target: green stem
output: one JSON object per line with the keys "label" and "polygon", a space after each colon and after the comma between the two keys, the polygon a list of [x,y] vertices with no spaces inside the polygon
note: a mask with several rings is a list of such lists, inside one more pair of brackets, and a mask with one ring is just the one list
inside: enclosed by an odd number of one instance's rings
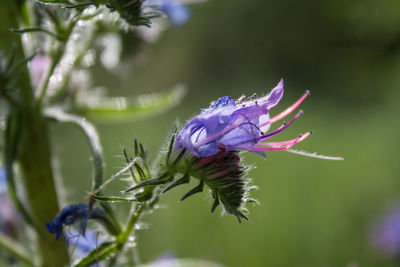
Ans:
{"label": "green stem", "polygon": [[69,259],[66,247],[64,242],[56,242],[53,236],[45,230],[45,222],[53,219],[59,211],[59,207],[58,202],[55,184],[53,178],[53,172],[51,162],[51,156],[47,125],[41,114],[36,108],[28,107],[22,113],[22,133],[19,150],[19,161],[21,166],[27,199],[31,209],[31,213],[36,225],[38,225],[40,230],[38,234],[38,247],[42,262],[42,266],[62,266],[68,263]]}
{"label": "green stem", "polygon": [[[42,115],[40,107],[35,102],[34,92],[30,82],[27,67],[19,77],[18,88],[20,88],[21,103],[19,111],[21,118],[21,138],[18,144],[18,153],[17,157],[22,171],[22,179],[26,195],[26,202],[30,210],[34,224],[38,226],[37,235],[37,254],[41,261],[40,265],[44,267],[63,266],[67,265],[69,261],[68,251],[65,243],[55,241],[54,236],[47,232],[45,226],[46,221],[53,220],[59,211],[59,208],[51,161],[50,144],[46,120]],[[29,27],[33,26],[35,18],[34,3],[30,1],[14,1],[16,9],[16,18],[20,27]],[[26,38],[21,39],[21,49],[28,55],[32,55],[34,40],[30,39],[29,32]]]}
{"label": "green stem", "polygon": [[4,98],[10,105],[10,106],[14,107],[18,107],[18,102],[10,95],[6,92],[4,91],[0,91],[0,95],[4,97]]}
{"label": "green stem", "polygon": [[136,223],[137,223],[143,212],[146,208],[146,205],[144,204],[139,204],[139,205],[131,215],[131,216],[126,227],[125,231],[120,234],[121,235],[117,237],[118,241],[121,245],[125,245]]}
{"label": "green stem", "polygon": [[4,250],[17,259],[28,264],[28,265],[33,266],[35,265],[31,255],[21,246],[12,239],[2,234],[0,234],[0,248]]}
{"label": "green stem", "polygon": [[[158,202],[159,198],[159,193],[161,192],[157,187],[152,190],[154,194],[155,194],[151,200],[147,202],[142,204],[137,204],[139,205],[135,207],[133,212],[132,212],[125,229],[117,238],[117,242],[120,244],[121,250],[123,246],[124,247],[130,236],[134,230],[134,227],[138,222],[143,214],[144,211],[153,209],[155,204]],[[135,250],[136,254],[135,256],[134,254],[134,259],[138,259],[137,250]],[[136,264],[138,264],[137,261]]]}

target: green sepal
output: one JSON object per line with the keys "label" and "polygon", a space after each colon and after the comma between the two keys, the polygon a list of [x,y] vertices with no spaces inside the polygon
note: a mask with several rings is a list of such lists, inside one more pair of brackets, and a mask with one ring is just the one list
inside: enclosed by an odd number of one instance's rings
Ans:
{"label": "green sepal", "polygon": [[169,165],[169,161],[171,154],[174,142],[175,142],[176,135],[174,132],[171,137],[168,145],[167,156],[166,154],[165,165],[167,166]]}
{"label": "green sepal", "polygon": [[187,149],[183,148],[178,155],[174,161],[169,167],[170,169],[171,167],[171,169],[176,167],[179,164],[186,152],[186,150]]}
{"label": "green sepal", "polygon": [[136,193],[135,192],[134,198],[139,202],[144,202],[149,200],[153,198],[153,193],[155,186],[146,186],[143,191]]}
{"label": "green sepal", "polygon": [[200,183],[194,188],[185,194],[181,199],[181,201],[185,200],[187,198],[192,195],[196,193],[199,193],[203,191],[204,185],[204,180],[202,179],[200,179]]}
{"label": "green sepal", "polygon": [[139,189],[139,188],[151,185],[157,185],[164,184],[169,182],[174,178],[168,173],[166,172],[153,179],[147,180],[141,183],[122,191],[122,193],[127,193],[134,190]]}
{"label": "green sepal", "polygon": [[212,214],[220,203],[219,199],[218,194],[215,190],[214,192],[213,190],[212,195],[214,199],[214,202],[211,209],[211,212]]}
{"label": "green sepal", "polygon": [[[123,154],[125,158],[127,164],[130,164],[128,163],[132,162],[133,159],[128,156],[127,152],[125,147],[123,147]],[[132,168],[129,168],[129,171],[135,183],[136,182],[137,182],[135,173],[133,172]]]}
{"label": "green sepal", "polygon": [[170,184],[168,187],[163,190],[163,194],[164,193],[175,187],[185,183],[189,183],[190,179],[190,176],[186,174],[183,177]]}

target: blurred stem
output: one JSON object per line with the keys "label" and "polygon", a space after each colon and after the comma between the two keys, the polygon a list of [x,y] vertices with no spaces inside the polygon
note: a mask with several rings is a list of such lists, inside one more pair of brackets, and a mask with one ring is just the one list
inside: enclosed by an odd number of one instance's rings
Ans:
{"label": "blurred stem", "polygon": [[27,196],[27,200],[30,205],[32,214],[35,224],[39,226],[38,241],[38,247],[43,266],[62,266],[68,263],[68,255],[66,247],[63,242],[55,242],[54,237],[45,230],[45,223],[55,217],[59,210],[58,202],[51,163],[51,159],[50,148],[47,125],[39,110],[33,107],[26,107],[22,113],[22,133],[19,151],[19,160],[21,167]]}
{"label": "blurred stem", "polygon": [[2,234],[0,234],[0,248],[6,251],[11,255],[17,259],[30,265],[30,266],[34,266],[35,265],[31,255],[30,256],[26,250],[21,246],[13,240],[10,238]]}
{"label": "blurred stem", "polygon": [[[73,70],[82,60],[92,46],[96,36],[97,30],[98,32],[97,26],[93,26],[92,32],[86,34],[89,36],[86,41],[80,45],[80,50],[75,52],[76,54],[73,61],[70,65],[68,70],[65,74],[59,86],[55,90],[55,94],[49,99],[50,103],[56,103],[65,100],[69,95],[67,89],[68,82],[71,76]],[[69,34],[71,34],[76,24],[79,20],[80,16],[76,16],[71,22],[69,29]]]}
{"label": "blurred stem", "polygon": [[[42,114],[41,109],[36,105],[33,91],[30,81],[27,68],[19,77],[19,84],[21,99],[21,105],[19,111],[21,115],[21,137],[18,149],[18,158],[22,172],[22,179],[25,185],[26,201],[30,207],[30,212],[36,225],[38,226],[37,241],[37,245],[38,253],[41,259],[41,266],[48,267],[68,265],[69,259],[67,248],[63,242],[55,242],[54,237],[45,230],[45,222],[53,219],[59,211],[58,201],[51,162],[51,151],[50,147],[47,124],[45,119]],[[34,17],[33,2],[29,1],[19,1],[16,5],[16,16],[19,26],[26,27],[33,26]],[[27,38],[21,38],[23,51],[30,56],[32,53],[34,40]]]}
{"label": "blurred stem", "polygon": [[4,99],[8,102],[10,106],[14,107],[18,107],[18,103],[13,97],[3,90],[1,90],[0,93],[3,98],[4,96]]}

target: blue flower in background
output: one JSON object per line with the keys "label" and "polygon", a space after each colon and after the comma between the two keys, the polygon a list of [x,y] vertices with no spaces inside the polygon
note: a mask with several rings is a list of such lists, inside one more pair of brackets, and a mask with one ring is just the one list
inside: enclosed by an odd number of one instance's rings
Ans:
{"label": "blue flower in background", "polygon": [[4,168],[0,166],[0,232],[8,236],[13,236],[16,234],[16,230],[20,222],[20,218],[12,202],[6,194],[7,190],[6,179],[6,173]]}
{"label": "blue flower in background", "polygon": [[56,234],[56,239],[59,239],[63,232],[63,226],[68,225],[79,224],[79,229],[81,234],[85,237],[85,233],[87,222],[90,219],[97,213],[103,213],[102,209],[94,208],[90,210],[87,204],[80,203],[78,204],[74,204],[66,206],[55,218],[52,222],[46,222],[46,226],[48,231]]}
{"label": "blue flower in background", "polygon": [[20,218],[13,204],[10,199],[6,196],[0,195],[0,232],[8,236],[14,236],[17,232],[18,225],[20,224]]}
{"label": "blue flower in background", "polygon": [[173,25],[177,26],[181,26],[186,23],[190,16],[190,12],[189,8],[178,1],[176,0],[149,0],[145,1],[146,6],[151,6],[167,15],[167,16]]}
{"label": "blue flower in background", "polygon": [[95,232],[90,230],[86,230],[85,235],[86,236],[82,236],[79,232],[73,231],[67,231],[65,235],[66,240],[69,245],[74,247],[75,257],[80,258],[84,257],[85,255],[95,249],[102,243],[102,239],[97,235],[99,234]]}
{"label": "blue flower in background", "polygon": [[0,167],[0,194],[2,194],[6,193],[7,189],[6,180],[6,173],[4,168],[2,167]]}
{"label": "blue flower in background", "polygon": [[172,23],[173,24],[177,26],[180,26],[186,23],[186,22],[189,18],[190,14],[190,11],[188,7],[175,0],[162,0],[160,6],[158,7],[160,11],[164,12],[168,17]]}
{"label": "blue flower in background", "polygon": [[384,256],[389,257],[400,257],[400,205],[395,205],[381,218],[377,221],[372,229],[370,237],[370,243],[374,249]]}

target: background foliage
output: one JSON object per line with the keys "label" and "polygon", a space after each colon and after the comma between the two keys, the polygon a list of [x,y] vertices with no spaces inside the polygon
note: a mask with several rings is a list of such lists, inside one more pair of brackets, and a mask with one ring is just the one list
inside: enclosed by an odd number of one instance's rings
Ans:
{"label": "background foliage", "polygon": [[[192,257],[208,259],[230,266],[344,266],[355,263],[361,266],[380,266],[382,259],[369,248],[368,231],[374,219],[385,211],[386,206],[400,198],[399,140],[396,135],[400,129],[398,100],[400,96],[400,4],[397,0],[297,1],[237,1],[219,0],[193,6],[193,16],[184,27],[172,29],[164,33],[159,42],[148,47],[136,47],[127,36],[121,65],[111,74],[98,65],[92,67],[96,72],[93,83],[110,87],[110,94],[130,96],[173,87],[178,81],[186,84],[190,91],[181,105],[169,112],[148,120],[108,125],[97,123],[106,156],[106,178],[115,172],[114,166],[122,166],[121,147],[132,145],[135,136],[149,147],[152,158],[156,156],[168,130],[177,117],[183,122],[188,119],[211,101],[223,95],[237,97],[242,94],[265,93],[277,83],[282,76],[285,80],[286,96],[274,112],[281,110],[308,88],[312,94],[303,106],[305,115],[295,127],[284,134],[289,137],[312,128],[315,134],[299,148],[345,157],[345,162],[329,162],[300,157],[282,152],[269,153],[267,160],[247,153],[246,160],[258,167],[249,174],[260,189],[251,194],[261,202],[261,206],[250,207],[250,222],[239,225],[233,217],[210,215],[206,193],[179,203],[179,197],[194,185],[183,186],[164,196],[161,203],[169,208],[159,210],[147,218],[150,228],[139,233],[139,249],[143,261],[150,261],[168,252],[181,257]],[[64,125],[52,125],[51,130],[68,194],[68,202],[78,202],[90,187],[91,163],[88,159],[89,152],[78,130]],[[11,12],[2,2],[0,6],[0,48],[8,50],[17,36],[8,31]],[[122,184],[115,183],[109,190],[118,190]],[[383,260],[386,266],[395,266],[394,262]]]}

